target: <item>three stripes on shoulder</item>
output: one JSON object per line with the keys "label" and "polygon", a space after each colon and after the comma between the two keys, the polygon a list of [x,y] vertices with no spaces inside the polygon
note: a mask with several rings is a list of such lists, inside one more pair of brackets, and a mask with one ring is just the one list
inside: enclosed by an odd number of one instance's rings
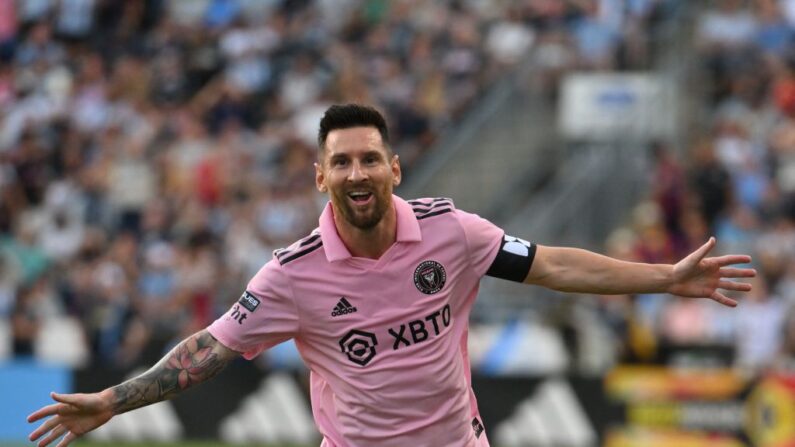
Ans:
{"label": "three stripes on shoulder", "polygon": [[416,218],[419,220],[432,217],[451,212],[454,210],[454,205],[451,199],[447,198],[435,198],[431,199],[417,199],[408,201],[414,211]]}
{"label": "three stripes on shoulder", "polygon": [[319,229],[315,229],[306,237],[294,243],[288,247],[280,249],[274,251],[274,255],[282,266],[316,250],[322,246],[322,241]]}

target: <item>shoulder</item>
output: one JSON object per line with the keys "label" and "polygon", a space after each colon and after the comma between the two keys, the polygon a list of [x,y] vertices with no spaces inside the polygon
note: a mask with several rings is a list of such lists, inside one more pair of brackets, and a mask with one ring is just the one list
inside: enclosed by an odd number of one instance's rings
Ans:
{"label": "shoulder", "polygon": [[488,242],[495,237],[502,238],[503,230],[488,220],[483,218],[476,214],[456,208],[452,200],[448,198],[422,198],[408,201],[413,210],[417,220],[427,234],[451,237],[459,237],[463,234],[468,240],[478,240],[484,237]]}
{"label": "shoulder", "polygon": [[302,258],[306,259],[307,255],[311,254],[321,248],[323,244],[319,228],[317,228],[308,235],[296,241],[287,247],[274,250],[273,255],[278,264],[282,266]]}
{"label": "shoulder", "polygon": [[422,220],[451,213],[456,209],[452,199],[440,197],[438,198],[420,198],[407,201],[410,206],[411,206],[417,220]]}

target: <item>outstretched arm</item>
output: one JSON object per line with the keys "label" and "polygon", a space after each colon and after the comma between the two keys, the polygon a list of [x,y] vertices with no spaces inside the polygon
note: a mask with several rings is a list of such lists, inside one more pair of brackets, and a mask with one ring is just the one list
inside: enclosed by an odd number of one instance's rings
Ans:
{"label": "outstretched arm", "polygon": [[754,269],[730,267],[735,264],[750,263],[751,257],[744,255],[731,255],[716,257],[705,257],[717,242],[711,237],[708,242],[676,264],[648,264],[623,261],[580,249],[538,246],[533,265],[524,282],[567,292],[610,294],[645,293],[669,293],[683,297],[710,298],[722,304],[733,307],[737,305],[736,301],[725,296],[719,289],[746,292],[751,290],[751,286],[746,283],[729,281],[730,278],[746,278],[756,276]]}
{"label": "outstretched arm", "polygon": [[170,398],[190,387],[214,377],[233,359],[240,354],[221,344],[205,329],[184,340],[149,370],[141,375],[125,382],[97,393],[87,394],[62,394],[52,393],[51,396],[57,403],[46,406],[28,416],[28,422],[33,422],[46,417],[52,416],[29,435],[30,440],[34,441],[47,434],[37,445],[43,447],[66,434],[56,447],[64,447],[80,436],[102,425],[116,415]]}

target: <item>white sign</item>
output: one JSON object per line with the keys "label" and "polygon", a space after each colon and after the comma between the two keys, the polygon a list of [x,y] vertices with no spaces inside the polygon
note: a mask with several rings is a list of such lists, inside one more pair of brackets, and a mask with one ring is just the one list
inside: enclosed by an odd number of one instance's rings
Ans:
{"label": "white sign", "polygon": [[658,75],[650,74],[621,74],[617,73],[589,74],[578,73],[567,76],[563,83],[559,106],[559,129],[566,138],[579,140],[598,141],[632,138],[630,139],[645,139],[674,138],[676,106],[675,108],[676,89],[674,84]]}

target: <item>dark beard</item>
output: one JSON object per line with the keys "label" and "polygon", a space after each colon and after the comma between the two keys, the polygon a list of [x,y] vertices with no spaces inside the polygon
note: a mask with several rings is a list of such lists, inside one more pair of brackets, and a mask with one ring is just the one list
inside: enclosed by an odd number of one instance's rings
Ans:
{"label": "dark beard", "polygon": [[347,193],[337,197],[337,208],[346,222],[361,230],[370,230],[377,226],[385,214],[390,204],[388,198],[391,193],[388,191],[373,191],[374,205],[371,212],[363,213],[357,213],[349,203]]}

